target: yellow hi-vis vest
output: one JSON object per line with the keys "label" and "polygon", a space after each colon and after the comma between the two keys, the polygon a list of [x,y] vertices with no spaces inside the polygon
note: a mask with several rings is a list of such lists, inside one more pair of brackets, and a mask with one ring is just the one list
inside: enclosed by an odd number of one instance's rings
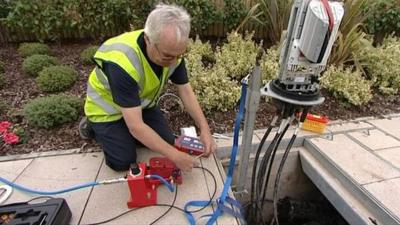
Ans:
{"label": "yellow hi-vis vest", "polygon": [[123,117],[120,108],[113,100],[110,87],[107,76],[103,73],[103,62],[110,62],[118,65],[134,79],[138,85],[139,89],[139,95],[142,108],[149,108],[155,106],[158,98],[169,77],[174,71],[180,61],[179,59],[174,66],[164,67],[162,73],[162,77],[159,79],[152,69],[149,63],[137,43],[137,39],[144,30],[138,30],[136,31],[128,32],[112,38],[102,44],[94,56],[97,66],[91,73],[87,85],[87,95],[84,109],[86,115],[91,122],[109,122],[118,120]]}

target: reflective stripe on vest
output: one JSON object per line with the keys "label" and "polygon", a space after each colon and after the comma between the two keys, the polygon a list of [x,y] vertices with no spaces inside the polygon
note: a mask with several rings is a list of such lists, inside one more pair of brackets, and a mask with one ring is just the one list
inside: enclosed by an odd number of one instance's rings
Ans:
{"label": "reflective stripe on vest", "polygon": [[173,65],[163,69],[161,77],[157,77],[151,67],[150,63],[145,57],[139,46],[136,44],[137,39],[142,31],[135,31],[126,33],[108,40],[99,48],[94,57],[97,65],[89,77],[87,92],[87,98],[85,104],[85,113],[92,122],[103,122],[114,121],[121,118],[122,114],[118,105],[113,100],[110,85],[108,79],[103,70],[103,63],[113,63],[121,68],[136,81],[139,89],[140,104],[142,108],[154,107],[169,78],[173,73],[181,61],[180,59]]}
{"label": "reflective stripe on vest", "polygon": [[97,79],[98,79],[105,89],[109,90],[110,92],[110,88],[109,83],[107,79],[105,74],[103,73],[101,69],[99,69],[96,65],[95,71]]}
{"label": "reflective stripe on vest", "polygon": [[106,112],[111,115],[114,114],[116,114],[120,112],[121,111],[114,108],[114,107],[105,101],[104,100],[94,89],[90,83],[88,81],[87,90],[87,95],[99,106]]}
{"label": "reflective stripe on vest", "polygon": [[134,50],[129,46],[122,43],[112,43],[114,44],[107,45],[103,45],[97,50],[100,52],[106,53],[110,51],[116,51],[123,52],[127,57],[130,62],[134,67],[137,71],[140,78],[139,82],[138,83],[140,89],[142,89],[143,87],[144,78],[143,80],[144,72],[143,66],[140,62],[139,59],[135,50]]}
{"label": "reflective stripe on vest", "polygon": [[[87,91],[87,95],[91,97],[91,98],[95,103],[103,108],[107,113],[114,114],[120,112],[118,111],[116,112],[109,109],[115,109],[113,106],[103,100],[99,94],[96,93],[89,81]],[[96,66],[95,70],[96,76],[97,78],[106,90],[111,91],[109,84],[109,83],[106,79],[106,77],[102,70],[100,69]],[[151,100],[145,99],[141,99],[141,107],[145,108],[144,107],[151,103]]]}

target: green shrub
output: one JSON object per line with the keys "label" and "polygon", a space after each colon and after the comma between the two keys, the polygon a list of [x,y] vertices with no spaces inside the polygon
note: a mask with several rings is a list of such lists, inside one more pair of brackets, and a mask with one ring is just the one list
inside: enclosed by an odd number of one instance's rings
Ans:
{"label": "green shrub", "polygon": [[236,81],[229,79],[231,78],[227,75],[227,71],[223,67],[215,66],[212,68],[207,68],[199,71],[198,70],[196,74],[192,74],[191,81],[191,85],[192,85],[200,104],[205,111],[209,112],[213,110],[222,111],[226,111],[235,107],[236,104],[240,97],[240,87]]}
{"label": "green shrub", "polygon": [[135,15],[135,19],[132,21],[132,25],[134,30],[140,28],[140,29],[144,27],[145,23],[145,19],[146,20],[148,15],[154,7],[158,1],[156,0],[145,0],[147,1],[139,0],[131,0],[132,4],[136,7],[133,8],[133,14]]}
{"label": "green shrub", "polygon": [[215,55],[209,42],[203,43],[200,39],[196,38],[196,40],[190,43],[188,52],[185,57],[188,62],[187,65],[191,84],[200,104],[205,111],[209,112],[213,110],[226,111],[233,108],[236,104],[240,96],[240,87],[238,83],[230,78],[226,69],[222,66],[216,63]]}
{"label": "green shrub", "polygon": [[57,59],[57,58],[51,56],[45,55],[36,54],[28,57],[23,61],[22,68],[23,71],[28,74],[35,77],[39,75],[37,74],[46,67],[48,67],[54,65],[58,65],[59,63]]}
{"label": "green shrub", "polygon": [[0,73],[4,73],[5,71],[5,63],[1,61],[0,62]]}
{"label": "green shrub", "polygon": [[229,76],[238,81],[239,81],[250,72],[251,68],[255,65],[257,53],[261,50],[261,46],[252,41],[253,34],[246,34],[244,38],[240,34],[234,33],[230,33],[227,38],[228,42],[218,49],[216,55],[216,64],[217,64],[224,68]]}
{"label": "green shrub", "polygon": [[279,71],[279,50],[277,46],[274,46],[269,49],[268,49],[267,53],[262,56],[260,67],[261,67],[262,77],[263,83],[265,84],[269,81],[276,78]]}
{"label": "green shrub", "polygon": [[336,98],[341,99],[353,105],[361,105],[367,103],[372,97],[370,86],[370,82],[364,79],[360,71],[352,71],[352,68],[343,69],[342,67],[336,68],[338,67],[330,66],[320,79],[321,85],[325,88],[329,90]]}
{"label": "green shrub", "polygon": [[345,0],[344,3],[344,15],[341,22],[337,36],[337,39],[334,44],[328,61],[329,65],[341,66],[358,60],[353,53],[365,47],[365,38],[366,34],[362,30],[362,26],[364,21],[366,17],[360,9],[366,6],[367,0]]}
{"label": "green shrub", "polygon": [[82,63],[86,65],[90,65],[94,63],[93,62],[92,59],[96,52],[98,48],[98,46],[90,46],[81,52],[80,58]]}
{"label": "green shrub", "polygon": [[[216,7],[213,1],[205,0],[165,0],[160,2],[162,2],[179,5],[185,8],[188,12],[192,18],[191,25],[193,33],[196,34],[203,31],[216,21],[222,20],[222,13]],[[138,27],[143,27],[146,18],[148,14],[155,6],[160,1],[156,0],[148,0],[144,1],[140,0],[134,0],[134,5],[136,6],[134,12],[137,17],[137,21],[134,21],[134,25]]]}
{"label": "green shrub", "polygon": [[247,11],[243,0],[224,0],[224,4],[223,17],[224,24],[230,32],[233,29],[237,28],[237,27],[243,20],[246,16],[247,15]]}
{"label": "green shrub", "polygon": [[212,66],[215,62],[215,55],[209,42],[207,42],[203,43],[197,36],[195,40],[191,40],[189,46],[188,45],[188,50],[185,56],[185,58],[188,62],[186,65],[189,72],[189,77],[192,73],[196,73],[196,71],[200,71],[202,68]]}
{"label": "green shrub", "polygon": [[[132,19],[138,18],[133,14],[135,5],[132,4],[132,0],[93,0],[89,1],[75,0],[69,0],[78,4],[76,11],[80,16],[76,26],[78,30],[90,37],[97,39],[105,37],[110,34],[104,31],[116,31],[115,34],[121,33],[129,29]],[[72,24],[76,21],[70,21],[70,18],[65,18],[67,24]],[[100,23],[103,26],[99,26]]]}
{"label": "green shrub", "polygon": [[292,7],[293,0],[260,0],[257,1],[260,5],[259,9],[262,14],[258,19],[262,22],[262,24],[267,30],[267,38],[268,42],[274,45],[280,42],[283,31],[287,29],[287,27]]}
{"label": "green shrub", "polygon": [[0,18],[4,18],[7,17],[8,14],[10,10],[10,4],[8,0],[0,0]]}
{"label": "green shrub", "polygon": [[42,97],[33,100],[27,104],[24,108],[24,115],[27,120],[29,124],[40,127],[44,128],[48,128],[57,126],[66,123],[72,122],[77,120],[82,109],[82,103],[80,99],[74,96],[58,95],[52,95],[54,96]]}
{"label": "green shrub", "polygon": [[1,100],[0,101],[0,116],[5,115],[7,113],[8,109],[8,105],[5,101]]}
{"label": "green shrub", "polygon": [[22,43],[18,49],[18,53],[23,57],[26,57],[37,54],[48,54],[50,50],[48,46],[46,44],[40,43]]}
{"label": "green shrub", "polygon": [[25,0],[14,0],[9,2],[11,3],[11,10],[4,22],[11,32],[18,33],[22,31],[27,34],[32,36],[39,40],[52,40],[59,39],[72,32],[77,33],[86,37],[101,39],[108,35],[120,33],[128,29],[131,21],[134,17],[133,12],[136,5],[132,4],[132,0],[92,0],[88,1],[76,0],[43,0],[39,1]]}
{"label": "green shrub", "polygon": [[368,15],[365,22],[368,32],[375,35],[378,39],[379,44],[382,41],[384,37],[393,33],[400,34],[400,2],[397,0],[379,0],[370,3],[366,13]]}
{"label": "green shrub", "polygon": [[5,79],[4,74],[0,73],[0,89],[2,89],[4,87],[5,83]]}
{"label": "green shrub", "polygon": [[24,119],[24,116],[23,109],[17,108],[9,108],[8,112],[7,110],[7,115],[10,121],[11,122],[15,124],[18,123],[22,123]]}
{"label": "green shrub", "polygon": [[376,48],[371,47],[362,49],[356,53],[360,59],[363,66],[369,79],[372,80],[374,86],[378,88],[382,93],[391,95],[399,92],[400,86],[400,39],[398,38],[389,37],[383,41],[383,45]]}
{"label": "green shrub", "polygon": [[76,80],[77,76],[77,72],[72,68],[68,66],[49,66],[51,67],[44,68],[39,74],[39,75],[36,80],[40,89],[46,92],[56,92],[63,91],[67,89],[73,85]]}
{"label": "green shrub", "polygon": [[169,2],[182,6],[187,10],[192,19],[191,23],[193,33],[199,33],[207,28],[216,21],[220,20],[221,14],[216,8],[213,2],[208,0],[170,0]]}
{"label": "green shrub", "polygon": [[13,127],[13,128],[12,132],[17,135],[20,139],[19,143],[23,144],[27,143],[27,142],[29,139],[30,138],[27,131],[22,127],[23,126],[19,124],[15,124]]}

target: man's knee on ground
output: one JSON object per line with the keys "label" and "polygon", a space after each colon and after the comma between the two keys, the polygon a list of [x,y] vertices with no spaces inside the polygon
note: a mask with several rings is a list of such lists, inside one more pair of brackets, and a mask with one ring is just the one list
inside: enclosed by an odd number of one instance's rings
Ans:
{"label": "man's knee on ground", "polygon": [[112,160],[114,161],[108,160],[106,158],[106,165],[108,166],[115,171],[125,171],[129,169],[131,164],[132,163],[135,161],[129,160]]}

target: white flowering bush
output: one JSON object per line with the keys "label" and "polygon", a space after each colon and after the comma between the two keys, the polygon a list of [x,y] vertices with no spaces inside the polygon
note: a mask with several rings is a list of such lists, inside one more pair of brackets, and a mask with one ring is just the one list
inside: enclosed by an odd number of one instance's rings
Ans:
{"label": "white flowering bush", "polygon": [[341,99],[353,105],[361,105],[366,103],[372,98],[370,81],[363,78],[361,72],[357,70],[353,71],[352,68],[346,68],[330,66],[320,79],[321,86],[329,90],[336,98]]}
{"label": "white flowering bush", "polygon": [[360,51],[356,53],[359,57],[365,71],[366,71],[367,75],[372,81],[374,86],[378,88],[381,92],[385,94],[392,95],[398,93],[400,88],[400,38],[388,37],[390,38],[385,39],[382,45],[376,48],[373,47],[361,49]]}
{"label": "white flowering bush", "polygon": [[262,57],[260,65],[262,73],[262,76],[263,84],[266,84],[267,82],[276,78],[279,71],[279,50],[277,46],[274,46],[267,50],[267,52]]}
{"label": "white flowering bush", "polygon": [[185,55],[185,59],[189,62],[186,64],[187,70],[188,68],[189,75],[198,73],[198,71],[200,71],[206,67],[211,66],[214,62],[215,64],[215,55],[211,46],[208,42],[203,43],[197,36],[195,40],[191,40],[188,48],[188,52]]}
{"label": "white flowering bush", "polygon": [[191,84],[198,98],[200,104],[204,110],[209,112],[213,110],[226,111],[234,107],[240,96],[240,87],[238,82],[230,78],[225,68],[215,63],[215,55],[210,44],[208,42],[202,43],[198,38],[190,43],[188,53],[186,54],[187,66]]}
{"label": "white flowering bush", "polygon": [[253,36],[253,33],[247,33],[243,38],[241,34],[234,33],[234,32],[229,34],[227,38],[227,42],[223,46],[218,48],[216,54],[216,64],[222,67],[226,70],[228,75],[232,78],[239,81],[249,73],[251,69],[255,64],[258,52],[262,50],[261,44],[257,44],[252,40]]}
{"label": "white flowering bush", "polygon": [[234,108],[236,104],[240,97],[240,88],[239,83],[235,81],[230,79],[227,75],[225,70],[221,67],[215,67],[211,68],[208,68],[201,71],[195,76],[192,77],[191,82],[192,86],[198,98],[200,104],[208,113],[212,110],[223,111]]}

